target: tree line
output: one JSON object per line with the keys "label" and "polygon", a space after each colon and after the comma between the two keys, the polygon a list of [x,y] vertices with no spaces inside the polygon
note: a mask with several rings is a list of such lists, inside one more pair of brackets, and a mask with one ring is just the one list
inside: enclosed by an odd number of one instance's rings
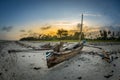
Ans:
{"label": "tree line", "polygon": [[97,38],[97,39],[102,40],[120,40],[120,31],[118,32],[116,32],[108,30],[109,31],[103,30],[98,31],[100,32],[100,36],[102,36]]}
{"label": "tree line", "polygon": [[[45,41],[60,40],[78,40],[79,38],[80,32],[75,32],[73,33],[75,34],[71,35],[67,32],[69,31],[64,29],[61,29],[57,30],[57,31],[56,35],[52,36],[48,34],[48,35],[43,34],[39,34],[39,36],[33,35],[35,36],[31,35],[27,37],[23,37],[19,40],[24,41]],[[115,32],[113,32],[109,30],[110,31],[105,30],[101,30],[99,31],[100,35],[101,36],[95,36],[97,37],[93,40],[120,40],[120,32],[117,32],[115,35]],[[82,32],[82,39],[91,40],[91,38],[88,39],[88,37],[87,39],[85,33]],[[93,35],[88,35],[91,36]]]}

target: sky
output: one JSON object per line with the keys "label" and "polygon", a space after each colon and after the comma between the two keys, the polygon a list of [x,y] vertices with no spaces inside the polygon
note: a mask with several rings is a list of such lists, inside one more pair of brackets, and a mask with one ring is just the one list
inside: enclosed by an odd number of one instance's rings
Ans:
{"label": "sky", "polygon": [[54,34],[56,30],[60,28],[64,28],[70,30],[75,29],[75,26],[79,23],[80,23],[81,18],[81,14],[85,15],[84,16],[84,25],[92,28],[93,27],[97,27],[114,26],[111,28],[120,29],[120,5],[120,0],[0,0],[0,39],[5,40],[17,40],[22,36],[20,35],[24,35],[31,31],[31,32],[42,33],[47,31],[43,30],[43,27],[47,27],[50,26],[51,30],[50,28],[49,33],[52,29],[51,35],[52,33]]}

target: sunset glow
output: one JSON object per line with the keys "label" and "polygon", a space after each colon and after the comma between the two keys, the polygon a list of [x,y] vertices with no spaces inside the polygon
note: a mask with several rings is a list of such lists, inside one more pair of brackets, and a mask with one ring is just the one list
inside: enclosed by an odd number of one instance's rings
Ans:
{"label": "sunset glow", "polygon": [[99,31],[101,29],[112,30],[117,31],[115,30],[120,30],[120,17],[119,12],[120,14],[119,5],[119,1],[117,2],[114,0],[104,0],[106,1],[100,0],[95,0],[91,1],[87,0],[69,0],[71,1],[65,0],[52,1],[48,0],[49,1],[33,0],[28,1],[26,0],[14,1],[16,0],[8,1],[10,0],[2,1],[4,0],[0,1],[0,8],[1,12],[0,17],[0,39],[3,40],[18,40],[22,37],[24,36],[28,36],[33,33],[37,34],[56,35],[57,30],[59,29],[63,29],[68,30],[69,35],[70,34],[74,34],[75,31],[79,31],[78,27],[77,29],[77,24],[80,23],[81,23],[81,14],[85,15],[84,16],[83,27],[83,32],[87,33]]}

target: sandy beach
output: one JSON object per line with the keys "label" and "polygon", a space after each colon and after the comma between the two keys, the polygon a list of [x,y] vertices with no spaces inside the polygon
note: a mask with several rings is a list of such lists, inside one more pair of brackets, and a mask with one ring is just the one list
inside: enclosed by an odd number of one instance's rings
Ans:
{"label": "sandy beach", "polygon": [[[48,42],[21,42],[27,45],[29,45],[29,47],[21,46],[14,41],[1,41],[0,44],[0,80],[120,80],[120,43],[118,42],[112,42],[104,43],[105,42],[98,43],[88,43],[86,44],[92,45],[103,48],[104,49],[111,54],[112,57],[113,55],[113,61],[110,63],[109,63],[104,60],[99,56],[98,55],[94,55],[94,53],[102,53],[100,49],[85,46],[82,50],[81,53],[76,56],[61,63],[51,68],[47,68],[46,59],[46,58],[39,55],[46,53],[48,50],[35,51],[25,52],[19,52],[9,53],[8,51],[13,49],[16,50],[26,50],[31,49],[30,47],[33,47],[40,48],[40,46]],[[54,44],[54,43],[55,42],[51,43]],[[34,55],[34,59],[33,57]],[[44,61],[41,61],[42,60]]]}

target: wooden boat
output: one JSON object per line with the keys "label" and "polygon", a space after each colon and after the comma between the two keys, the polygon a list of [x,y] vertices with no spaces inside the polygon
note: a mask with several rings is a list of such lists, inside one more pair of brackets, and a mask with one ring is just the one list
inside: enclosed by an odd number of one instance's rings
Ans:
{"label": "wooden boat", "polygon": [[52,67],[66,60],[70,59],[70,58],[75,56],[80,53],[83,47],[83,45],[80,45],[80,46],[74,49],[61,52],[58,52],[61,54],[56,54],[56,52],[54,53],[53,51],[53,55],[48,59],[47,60],[47,64],[48,68]]}
{"label": "wooden boat", "polygon": [[[59,53],[61,54],[57,54],[53,52],[53,55],[49,57],[51,58],[47,59],[47,64],[48,68],[49,68],[58,64],[76,55],[80,53],[83,47],[83,43],[80,44],[81,43],[79,42],[79,46],[78,46],[74,48],[69,50],[70,51],[65,51],[61,52],[59,48],[64,44],[60,43],[62,44],[58,45],[56,49],[53,50],[56,51]],[[82,35],[83,19],[83,13],[81,16],[81,24],[78,24],[78,27],[80,27],[80,31],[79,40],[80,41],[81,41]]]}

